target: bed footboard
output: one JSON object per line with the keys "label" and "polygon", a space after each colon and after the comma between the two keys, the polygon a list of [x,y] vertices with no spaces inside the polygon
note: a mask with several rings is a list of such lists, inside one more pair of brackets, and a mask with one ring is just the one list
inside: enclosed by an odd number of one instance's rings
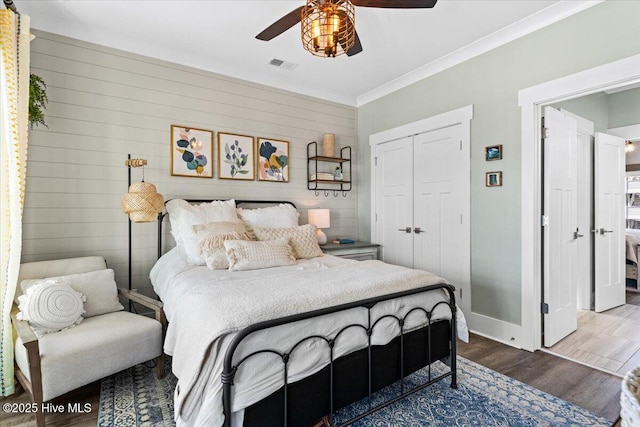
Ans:
{"label": "bed footboard", "polygon": [[[369,409],[346,421],[340,421],[340,425],[348,425],[370,414],[436,382],[451,377],[451,388],[457,388],[456,362],[456,321],[455,288],[448,284],[439,284],[350,303],[254,324],[237,333],[226,352],[222,376],[225,426],[230,427],[234,379],[238,368],[251,357],[263,353],[272,353],[278,356],[284,368],[282,394],[271,402],[279,401],[282,405],[282,425],[287,426],[300,424],[291,421],[289,404],[296,398],[289,396],[289,390],[301,385],[296,383],[290,384],[288,380],[288,365],[290,356],[298,346],[308,340],[318,340],[325,343],[329,351],[328,365],[308,381],[326,385],[328,377],[327,397],[323,399],[327,404],[327,411],[319,416],[328,415],[330,424],[334,425],[333,417],[339,409],[353,402],[353,392],[347,402],[336,389],[336,376],[341,372],[356,371],[353,364],[366,365],[360,378],[361,388],[354,393],[358,398],[369,398]],[[234,352],[246,337],[257,331],[359,307],[368,309],[367,324],[347,324],[333,337],[314,335],[303,338],[292,346],[286,353],[267,348],[255,351],[233,364]],[[427,292],[438,292],[444,290],[448,295],[448,301],[441,301],[430,307],[414,307],[401,317],[394,314],[387,314],[374,319],[372,315],[372,308],[380,302]],[[367,335],[367,345],[353,354],[345,361],[345,357],[334,359],[333,347],[342,333],[351,328],[361,328]],[[371,337],[376,326],[381,320],[391,318],[397,322],[401,333],[389,344],[381,348],[372,344]],[[400,392],[394,397],[374,406],[371,397],[376,391],[398,379],[400,383]],[[428,322],[422,329],[407,332],[404,327],[407,317],[416,311],[424,313]],[[427,382],[409,389],[404,378],[426,365],[428,371]],[[399,372],[394,375],[388,365],[373,362],[377,354],[395,352]],[[440,305],[448,306],[451,313],[451,320],[432,321],[433,311]],[[433,376],[430,364],[439,359],[447,359],[450,369],[443,374]],[[448,349],[436,351],[433,347],[433,335],[442,336],[444,330],[447,335]],[[424,352],[417,356],[409,353]]]}

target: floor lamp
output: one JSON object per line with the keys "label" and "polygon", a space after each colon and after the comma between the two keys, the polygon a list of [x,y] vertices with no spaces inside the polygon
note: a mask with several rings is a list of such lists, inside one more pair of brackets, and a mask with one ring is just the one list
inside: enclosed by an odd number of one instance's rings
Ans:
{"label": "floor lamp", "polygon": [[[125,164],[128,169],[128,193],[122,197],[122,211],[128,214],[128,289],[132,290],[132,222],[154,222],[157,218],[157,214],[163,210],[164,206],[164,200],[162,195],[157,193],[156,186],[150,183],[144,181],[144,166],[148,164],[146,159],[132,159],[130,153]],[[131,168],[142,167],[142,182],[131,183]],[[129,302],[129,311],[131,311],[131,302]]]}

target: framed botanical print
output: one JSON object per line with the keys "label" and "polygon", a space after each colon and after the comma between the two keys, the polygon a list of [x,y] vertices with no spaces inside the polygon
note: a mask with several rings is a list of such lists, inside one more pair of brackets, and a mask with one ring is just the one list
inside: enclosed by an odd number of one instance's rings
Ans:
{"label": "framed botanical print", "polygon": [[254,138],[250,136],[219,132],[218,135],[218,177],[221,179],[246,180],[254,180]]}
{"label": "framed botanical print", "polygon": [[258,145],[258,180],[262,181],[285,182],[289,182],[289,142],[281,140],[262,138],[258,138],[257,147]]}
{"label": "framed botanical print", "polygon": [[179,176],[209,178],[213,178],[213,131],[188,127],[179,125],[171,125],[171,140],[170,151],[171,167],[170,172],[172,176]]}

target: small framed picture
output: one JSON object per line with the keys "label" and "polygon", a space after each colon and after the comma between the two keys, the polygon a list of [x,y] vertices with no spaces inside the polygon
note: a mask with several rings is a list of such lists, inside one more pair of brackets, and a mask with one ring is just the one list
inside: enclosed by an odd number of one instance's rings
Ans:
{"label": "small framed picture", "polygon": [[502,173],[501,171],[497,171],[495,172],[487,172],[486,175],[486,186],[489,187],[493,187],[502,186]]}
{"label": "small framed picture", "polygon": [[254,155],[254,137],[250,136],[219,132],[218,135],[218,177],[221,179],[244,180],[254,180],[254,166],[255,162]]}
{"label": "small framed picture", "polygon": [[179,125],[171,125],[171,140],[170,151],[171,167],[170,172],[172,176],[178,176],[208,178],[213,178],[213,131],[188,127]]}
{"label": "small framed picture", "polygon": [[492,146],[489,146],[485,147],[485,160],[488,161],[498,160],[502,159],[502,145],[496,145]]}
{"label": "small framed picture", "polygon": [[287,141],[263,138],[258,138],[257,147],[258,145],[258,180],[262,181],[285,182],[289,182],[289,142]]}

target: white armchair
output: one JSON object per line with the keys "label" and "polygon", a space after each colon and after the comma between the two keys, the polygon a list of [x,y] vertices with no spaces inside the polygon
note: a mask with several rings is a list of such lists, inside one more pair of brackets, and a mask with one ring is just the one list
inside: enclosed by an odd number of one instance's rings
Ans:
{"label": "white armchair", "polygon": [[[36,337],[28,323],[17,319],[18,308],[14,307],[11,318],[17,334],[15,346],[16,377],[38,405],[80,387],[140,363],[153,359],[157,360],[158,377],[164,376],[164,359],[162,349],[163,334],[166,322],[161,302],[132,291],[117,289],[120,296],[143,305],[154,311],[156,320],[125,311],[117,311],[84,319],[80,324],[72,328]],[[82,273],[106,269],[105,260],[101,257],[84,257],[78,258],[21,264],[19,282],[26,279],[36,279]],[[38,427],[45,426],[43,411],[37,411],[36,418]]]}

